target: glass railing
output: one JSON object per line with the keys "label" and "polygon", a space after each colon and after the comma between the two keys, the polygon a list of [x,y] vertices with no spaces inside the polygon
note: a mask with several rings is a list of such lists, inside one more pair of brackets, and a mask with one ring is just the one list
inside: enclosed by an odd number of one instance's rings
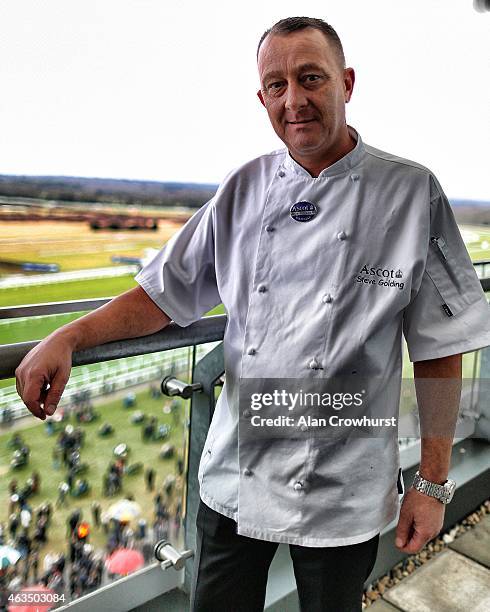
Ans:
{"label": "glass railing", "polygon": [[[0,455],[1,459],[0,498],[4,501],[0,517],[0,543],[13,551],[1,571],[0,584],[5,593],[46,588],[58,597],[58,604],[91,601],[93,597],[111,597],[111,601],[131,597],[120,609],[134,608],[177,584],[188,590],[192,560],[186,562],[186,571],[177,582],[152,579],[146,570],[155,575],[162,571],[154,556],[154,544],[166,539],[177,552],[193,548],[195,513],[197,509],[197,463],[215,400],[221,389],[222,354],[215,355],[225,328],[225,316],[205,318],[184,330],[174,325],[152,336],[104,345],[75,355],[71,376],[56,414],[44,422],[34,419],[18,396],[12,376],[14,368],[35,343],[24,337],[25,344],[0,346]],[[207,392],[194,394],[192,414],[189,400],[163,395],[160,384],[169,375],[189,384],[196,381],[196,371]],[[464,378],[477,383],[481,375],[482,351],[464,355]],[[144,592],[128,586],[128,580],[154,582],[157,586]],[[93,609],[104,609],[101,599],[87,605]],[[402,394],[400,411],[411,410]],[[111,584],[120,591],[106,595]],[[197,407],[197,401],[207,406],[207,412]],[[207,358],[210,364],[207,371],[201,366]],[[52,306],[61,317],[62,306]],[[23,320],[11,319],[11,324],[19,325]],[[403,375],[411,377],[411,366]],[[201,421],[192,428],[193,418]],[[477,407],[478,391],[473,396]]]}
{"label": "glass railing", "polygon": [[[134,341],[131,347],[113,349],[129,356],[107,360],[116,355],[110,345],[105,345],[105,360],[99,361],[90,351],[75,357],[72,372],[55,415],[43,422],[33,418],[18,395],[13,378],[3,378],[0,390],[0,455],[2,470],[0,481],[0,499],[4,500],[0,514],[0,538],[6,552],[0,577],[4,596],[27,589],[33,592],[46,588],[59,605],[79,599],[147,566],[155,566],[154,546],[164,539],[177,550],[185,548],[183,522],[185,516],[189,441],[190,402],[178,396],[170,397],[162,393],[161,384],[164,377],[173,376],[184,382],[191,383],[194,363],[215,347],[216,342],[194,345],[182,337],[182,330],[168,334],[167,328],[161,348],[178,347],[160,351],[158,341],[152,345],[145,338]],[[8,375],[33,343],[0,346],[2,376]],[[210,337],[222,338],[224,326],[222,321],[217,334],[213,329]],[[195,339],[205,341],[211,334],[194,334]]]}
{"label": "glass railing", "polygon": [[[33,419],[12,387],[1,389],[0,459],[5,471],[0,481],[0,499],[5,500],[1,520],[4,526],[4,544],[21,548],[22,558],[5,574],[9,584],[26,586],[39,582],[72,600],[155,560],[152,549],[158,540],[167,539],[177,548],[183,548],[182,519],[188,439],[189,405],[184,399],[164,397],[160,389],[161,380],[171,373],[185,380],[189,379],[192,365],[192,349],[183,349],[75,367],[55,415],[44,422]],[[112,571],[109,560],[116,549],[124,549],[127,553],[119,551]],[[64,558],[69,573],[55,571]]]}

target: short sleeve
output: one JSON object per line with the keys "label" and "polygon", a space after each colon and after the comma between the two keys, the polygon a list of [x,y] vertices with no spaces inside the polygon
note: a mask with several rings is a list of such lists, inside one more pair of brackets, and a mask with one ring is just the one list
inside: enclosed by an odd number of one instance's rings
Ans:
{"label": "short sleeve", "polygon": [[184,327],[199,319],[207,312],[221,303],[215,271],[214,211],[213,200],[210,200],[195,213],[177,233],[173,235],[152,260],[140,270],[135,279],[157,306],[179,325]]}
{"label": "short sleeve", "polygon": [[411,362],[438,358],[460,353],[470,352],[490,345],[490,308],[466,248],[447,198],[435,178],[431,176],[430,227],[428,239],[425,269],[419,289],[403,312],[403,332],[407,342]]}

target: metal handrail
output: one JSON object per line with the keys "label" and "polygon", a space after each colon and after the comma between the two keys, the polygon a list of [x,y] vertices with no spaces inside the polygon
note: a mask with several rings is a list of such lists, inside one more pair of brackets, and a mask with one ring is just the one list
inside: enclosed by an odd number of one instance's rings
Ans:
{"label": "metal handrail", "polygon": [[74,312],[79,312],[93,310],[98,308],[109,302],[113,298],[107,297],[105,298],[73,300],[56,302],[51,302],[39,304],[34,304],[0,307],[0,320],[5,319],[12,319],[24,317],[39,316],[57,314],[62,314]]}
{"label": "metal handrail", "polygon": [[[223,339],[227,315],[213,315],[201,319],[187,327],[183,328],[172,322],[166,327],[157,333],[137,338],[115,341],[77,352],[73,354],[72,365],[77,366],[162,351],[218,341]],[[0,346],[0,379],[9,378],[15,376],[15,370],[26,354],[40,342],[38,341],[25,342]]]}
{"label": "metal handrail", "polygon": [[[72,366],[84,365],[150,353],[196,345],[208,342],[219,341],[223,339],[227,319],[227,315],[214,315],[203,318],[187,327],[183,328],[172,322],[168,327],[154,334],[138,338],[119,340],[74,353]],[[110,301],[113,298],[100,298],[94,299],[76,300],[0,308],[0,319],[6,319],[40,315],[57,314],[95,309]],[[28,341],[19,343],[0,345],[0,379],[14,377],[16,368],[27,353],[39,343],[39,341]],[[490,278],[480,279],[483,291],[490,291]]]}
{"label": "metal handrail", "polygon": [[[0,307],[0,320],[21,318],[22,317],[40,316],[78,312],[93,310],[100,307],[109,302],[113,298],[109,297],[104,298],[86,299],[44,303],[40,304],[34,304]],[[484,292],[490,291],[490,277],[479,279]]]}

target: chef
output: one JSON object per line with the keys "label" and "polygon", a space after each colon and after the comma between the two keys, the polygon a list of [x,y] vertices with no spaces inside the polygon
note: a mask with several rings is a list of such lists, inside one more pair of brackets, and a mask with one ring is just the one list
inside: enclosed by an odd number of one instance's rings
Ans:
{"label": "chef", "polygon": [[[397,427],[387,426],[380,430],[323,427],[320,432],[305,419],[312,405],[276,405],[274,415],[290,416],[294,421],[268,429],[252,426],[251,393],[296,397],[328,395],[328,380],[341,381],[343,399],[338,415],[351,418],[353,407],[344,398],[364,393],[357,415],[375,414],[379,409],[391,424],[398,415],[402,365],[402,333],[406,340],[416,379],[461,380],[461,354],[490,345],[490,311],[444,193],[434,174],[424,166],[364,144],[359,132],[346,122],[345,107],[354,92],[355,72],[346,66],[341,43],[333,27],[318,19],[288,17],[265,32],[258,47],[259,99],[284,147],[250,161],[226,176],[216,193],[135,277],[139,285],[127,302],[124,317],[132,320],[131,305],[146,299],[169,320],[186,327],[222,302],[228,317],[224,340],[226,380],[215,410],[199,466],[200,505],[197,520],[197,545],[191,607],[195,612],[230,610],[256,611],[263,610],[268,569],[280,542],[289,544],[302,611],[360,610],[363,585],[375,563],[380,531],[399,515],[396,546],[406,552],[415,552],[440,531],[446,506],[456,486],[448,478],[450,451],[460,397],[450,384],[437,387],[437,398],[445,408],[438,413],[447,435],[423,438],[419,474],[399,505],[404,486],[400,476]],[[85,324],[103,321],[92,312]],[[431,410],[430,401],[418,406],[421,413]],[[315,406],[317,415],[335,407]],[[77,348],[88,342],[77,337]],[[146,315],[140,322],[149,329]]]}
{"label": "chef", "polygon": [[[398,515],[400,486],[397,429],[387,435],[369,437],[310,435],[306,427],[297,439],[275,437],[252,444],[244,424],[251,414],[240,396],[242,381],[296,379],[300,382],[339,377],[372,381],[368,402],[372,406],[388,395],[388,414],[398,415],[402,359],[402,330],[419,376],[460,377],[461,354],[490,344],[490,311],[444,193],[434,174],[421,165],[366,145],[357,130],[345,123],[345,107],[354,92],[354,70],[345,67],[339,39],[324,22],[290,19],[277,23],[263,38],[257,55],[261,87],[258,95],[278,136],[287,146],[253,160],[227,175],[215,195],[135,278],[157,305],[180,325],[187,326],[222,301],[229,317],[224,340],[226,382],[215,410],[200,463],[199,479],[202,504],[198,517],[201,540],[196,565],[194,604],[196,610],[220,609],[219,604],[237,596],[244,610],[262,609],[263,589],[257,597],[243,576],[248,557],[236,542],[289,543],[292,550],[307,549],[314,555],[323,550],[351,551],[354,566],[355,545],[377,542],[376,535]],[[299,594],[304,610],[327,610],[329,600],[336,610],[358,609],[363,580],[373,565],[363,563],[372,559],[365,549],[357,559],[357,577],[341,563],[342,587],[329,585],[328,570],[320,564],[315,597],[301,589],[301,554],[298,558]],[[406,494],[398,531],[400,547],[413,552],[441,530],[445,501],[413,489]],[[439,446],[427,440],[422,450],[421,477],[442,487],[447,479],[451,438]],[[219,555],[227,549],[213,545],[213,539],[228,538],[227,564]],[[217,515],[230,519],[231,532],[221,534]],[[276,547],[268,547],[266,566],[271,560]]]}

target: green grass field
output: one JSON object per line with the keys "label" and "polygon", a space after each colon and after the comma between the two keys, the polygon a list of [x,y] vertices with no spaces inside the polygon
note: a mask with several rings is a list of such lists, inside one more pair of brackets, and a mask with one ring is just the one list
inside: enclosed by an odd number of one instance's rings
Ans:
{"label": "green grass field", "polygon": [[[73,313],[35,317],[19,321],[12,320],[9,324],[0,322],[0,344],[4,344],[34,340],[40,340],[56,329],[82,316],[84,312]],[[224,307],[220,305],[205,315],[224,314]]]}
{"label": "green grass field", "polygon": [[483,260],[490,259],[490,228],[479,226],[473,226],[465,225],[460,227],[467,248],[470,254],[472,261]]}
{"label": "green grass field", "polygon": [[[89,464],[89,471],[84,475],[92,485],[89,494],[82,498],[67,497],[67,505],[56,509],[48,535],[49,541],[41,553],[66,550],[66,519],[75,508],[82,508],[83,518],[92,524],[90,505],[94,499],[101,503],[103,512],[113,503],[128,494],[132,494],[143,510],[142,516],[151,524],[153,520],[153,498],[155,493],[146,492],[143,473],[123,477],[123,491],[112,498],[102,497],[102,476],[113,457],[113,449],[118,443],[125,442],[129,447],[128,465],[140,460],[145,467],[152,466],[157,470],[156,487],[160,487],[167,474],[177,474],[176,458],[183,455],[186,412],[187,405],[181,400],[178,425],[174,424],[172,415],[163,413],[163,406],[169,404],[170,399],[163,396],[156,400],[149,397],[148,391],[137,393],[137,407],[125,410],[120,399],[95,407],[102,416],[95,422],[81,425],[86,433],[84,446],[81,451],[81,460]],[[31,450],[29,465],[13,472],[9,467],[13,451],[6,445],[12,434],[2,429],[0,435],[0,497],[2,504],[0,511],[0,522],[7,523],[8,515],[8,484],[13,477],[22,486],[35,469],[41,474],[41,491],[29,499],[29,503],[34,509],[47,499],[54,503],[58,496],[58,485],[64,478],[66,470],[53,468],[52,451],[58,435],[47,436],[44,424],[33,417],[27,417],[32,423],[19,431]],[[163,441],[144,443],[141,439],[141,425],[130,424],[130,417],[136,409],[157,417],[159,424],[168,423],[172,428],[169,437]],[[177,450],[174,458],[163,460],[158,457],[159,451],[164,442],[171,442]],[[99,437],[96,433],[101,423],[108,421],[114,426],[114,434],[106,438]],[[89,542],[98,547],[103,547],[106,540],[101,529],[93,530]],[[181,492],[176,491],[171,500],[170,507],[174,505]]]}
{"label": "green grass field", "polygon": [[137,285],[132,275],[116,276],[117,277],[64,282],[35,286],[19,287],[0,290],[0,307],[49,302],[86,299],[90,298],[111,297],[118,295]]}
{"label": "green grass field", "polygon": [[0,322],[0,344],[5,344],[28,341],[34,339],[42,339],[58,328],[80,317],[86,313],[83,312],[79,313],[71,313],[38,317],[34,317],[27,319],[23,319],[19,321],[13,320],[9,324]]}

